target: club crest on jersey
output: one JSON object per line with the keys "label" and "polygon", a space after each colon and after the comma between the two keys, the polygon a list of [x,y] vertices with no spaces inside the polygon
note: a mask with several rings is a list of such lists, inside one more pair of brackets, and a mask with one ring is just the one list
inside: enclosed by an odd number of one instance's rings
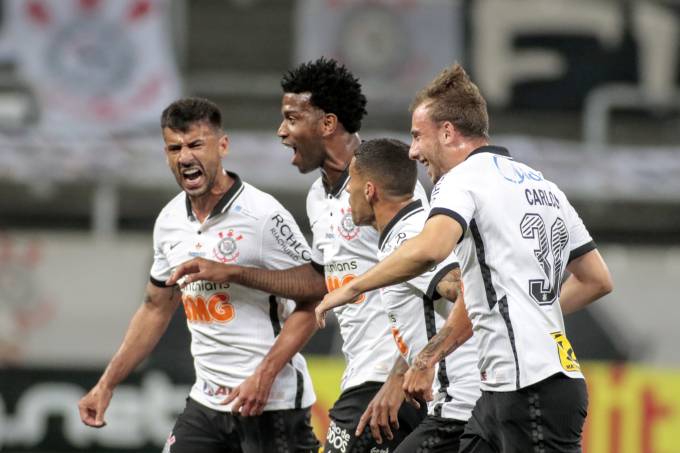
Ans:
{"label": "club crest on jersey", "polygon": [[354,224],[351,213],[351,208],[348,207],[346,210],[341,208],[340,213],[341,213],[341,217],[339,225],[337,226],[337,230],[340,235],[347,240],[351,240],[359,235],[359,227]]}
{"label": "club crest on jersey", "polygon": [[218,235],[221,239],[213,250],[213,256],[219,261],[223,263],[228,263],[236,261],[240,254],[238,250],[237,242],[243,238],[242,234],[237,233],[232,230],[228,230],[226,234],[223,232],[219,232]]}

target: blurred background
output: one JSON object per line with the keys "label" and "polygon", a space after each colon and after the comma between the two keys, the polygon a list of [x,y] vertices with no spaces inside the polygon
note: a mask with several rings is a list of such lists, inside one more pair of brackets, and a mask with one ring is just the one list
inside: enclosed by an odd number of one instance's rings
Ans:
{"label": "blurred background", "polygon": [[[590,405],[583,450],[589,453],[680,453],[680,305],[675,284],[680,275],[680,0],[0,0],[0,450],[10,452],[101,452],[160,451],[194,379],[183,312],[179,312],[152,357],[117,390],[103,430],[86,429],[79,420],[76,402],[95,382],[119,344],[131,316],[141,302],[152,258],[151,231],[157,212],[179,190],[165,164],[158,121],[162,108],[181,95],[203,95],[221,105],[232,147],[224,166],[283,201],[309,236],[304,200],[308,187],[318,175],[300,175],[289,163],[291,152],[280,145],[275,133],[280,121],[280,76],[298,63],[326,56],[343,61],[361,80],[369,102],[361,138],[389,136],[409,141],[410,116],[406,108],[415,91],[455,60],[463,63],[489,102],[492,142],[509,147],[515,158],[538,168],[566,192],[591,231],[615,278],[615,293],[567,319],[567,330],[589,380]],[[316,334],[306,349],[319,401],[313,410],[316,430],[322,436],[344,364],[335,324]]]}

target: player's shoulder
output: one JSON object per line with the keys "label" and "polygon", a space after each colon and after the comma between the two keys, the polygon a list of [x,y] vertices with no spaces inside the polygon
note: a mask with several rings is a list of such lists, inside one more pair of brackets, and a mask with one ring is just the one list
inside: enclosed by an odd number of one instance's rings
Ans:
{"label": "player's shoulder", "polygon": [[252,216],[259,218],[267,216],[273,212],[285,211],[284,206],[274,196],[267,192],[258,188],[250,183],[243,182],[243,191],[240,197],[236,200],[234,208],[248,212]]}
{"label": "player's shoulder", "polygon": [[323,204],[326,197],[326,192],[320,175],[312,184],[309,189],[307,194],[306,201],[306,205],[308,213],[316,209]]}
{"label": "player's shoulder", "polygon": [[422,230],[427,218],[428,211],[420,200],[415,200],[397,213],[386,226],[381,235],[379,243],[380,249],[384,251],[397,248],[406,240],[419,234]]}
{"label": "player's shoulder", "polygon": [[160,211],[155,222],[157,226],[171,223],[183,218],[182,216],[187,216],[187,204],[185,192],[180,192],[170,200],[166,204]]}

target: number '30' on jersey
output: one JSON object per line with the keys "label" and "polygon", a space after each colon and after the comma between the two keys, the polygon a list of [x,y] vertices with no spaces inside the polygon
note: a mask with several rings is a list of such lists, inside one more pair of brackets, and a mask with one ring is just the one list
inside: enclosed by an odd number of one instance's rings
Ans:
{"label": "number '30' on jersey", "polygon": [[589,233],[562,191],[539,172],[524,164],[512,159],[505,148],[486,146],[476,150],[463,162],[442,176],[433,189],[430,216],[447,215],[459,222],[465,232],[458,248],[466,258],[461,264],[465,289],[465,302],[478,341],[480,354],[479,367],[483,389],[505,391],[523,388],[559,372],[575,378],[583,378],[577,358],[567,339],[559,299],[560,286],[569,261],[595,248]]}

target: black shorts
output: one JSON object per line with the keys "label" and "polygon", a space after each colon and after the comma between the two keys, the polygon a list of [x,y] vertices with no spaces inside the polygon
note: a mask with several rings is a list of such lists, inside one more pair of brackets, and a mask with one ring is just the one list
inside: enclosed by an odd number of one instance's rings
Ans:
{"label": "black shorts", "polygon": [[403,441],[397,448],[395,453],[445,453],[458,452],[460,439],[467,422],[463,421],[428,415]]}
{"label": "black shorts", "polygon": [[372,448],[374,452],[387,453],[393,452],[397,445],[408,436],[423,419],[426,414],[426,407],[423,403],[420,410],[407,403],[403,403],[398,413],[399,430],[392,430],[393,439],[388,441],[384,435],[382,444],[377,444],[373,438],[368,425],[359,438],[355,437],[355,431],[361,417],[369,404],[384,383],[377,382],[368,382],[344,391],[329,412],[330,422],[324,447],[324,453],[369,453]]}
{"label": "black shorts", "polygon": [[586,385],[584,379],[573,379],[559,373],[531,386],[513,392],[495,392],[483,391],[473,410],[472,415],[461,438],[460,453],[488,453],[493,452],[514,453],[581,453],[581,435],[587,412],[588,399]]}
{"label": "black shorts", "polygon": [[312,430],[309,409],[297,409],[273,411],[265,411],[260,416],[245,417],[226,412],[217,411],[204,406],[188,397],[184,411],[178,418],[162,452],[171,453],[316,453],[320,445]]}

